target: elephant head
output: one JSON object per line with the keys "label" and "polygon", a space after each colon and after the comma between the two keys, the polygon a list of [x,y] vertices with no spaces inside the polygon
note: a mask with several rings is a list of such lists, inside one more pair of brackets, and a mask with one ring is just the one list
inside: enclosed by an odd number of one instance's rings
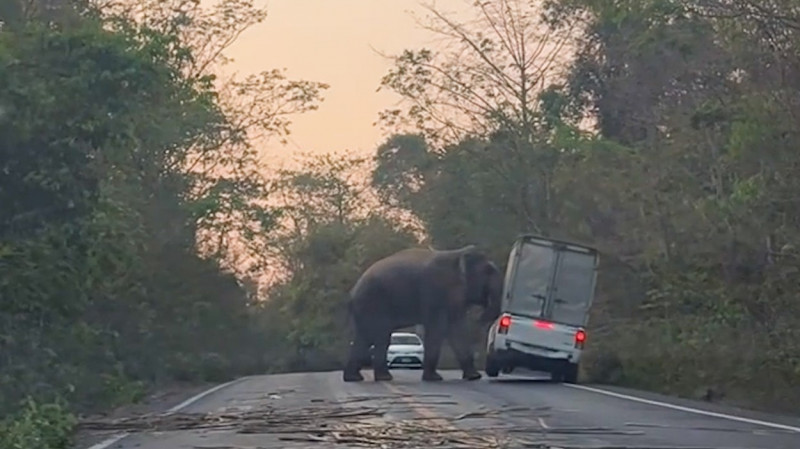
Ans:
{"label": "elephant head", "polygon": [[503,281],[503,276],[498,267],[489,259],[487,255],[481,252],[472,244],[459,250],[458,261],[459,273],[466,287],[466,306],[476,305],[485,309],[479,320],[484,323],[494,321],[500,314],[502,297]]}

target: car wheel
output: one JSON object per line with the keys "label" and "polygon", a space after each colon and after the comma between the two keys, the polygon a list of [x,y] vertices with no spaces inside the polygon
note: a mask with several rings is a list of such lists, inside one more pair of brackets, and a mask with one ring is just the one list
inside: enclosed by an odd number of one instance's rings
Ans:
{"label": "car wheel", "polygon": [[579,365],[575,363],[570,363],[563,369],[563,382],[573,384],[577,383],[579,371]]}
{"label": "car wheel", "polygon": [[500,370],[498,361],[490,355],[486,357],[485,367],[485,371],[488,377],[492,377],[493,378],[498,376]]}

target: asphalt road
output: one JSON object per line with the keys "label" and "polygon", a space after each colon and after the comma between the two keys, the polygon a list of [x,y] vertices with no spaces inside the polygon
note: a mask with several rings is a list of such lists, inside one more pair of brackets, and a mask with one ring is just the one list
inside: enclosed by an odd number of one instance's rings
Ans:
{"label": "asphalt road", "polygon": [[375,384],[366,370],[367,380],[361,383],[343,383],[339,372],[261,376],[246,378],[175,408],[173,418],[183,413],[211,414],[203,419],[227,428],[209,429],[186,423],[187,430],[148,431],[96,444],[92,449],[244,449],[356,447],[455,447],[496,448],[500,447],[638,449],[664,448],[721,449],[743,448],[800,449],[800,419],[762,415],[646,394],[584,385],[571,386],[514,376],[471,382],[461,381],[458,372],[446,371],[444,383],[422,383],[419,371],[394,370],[395,381]]}

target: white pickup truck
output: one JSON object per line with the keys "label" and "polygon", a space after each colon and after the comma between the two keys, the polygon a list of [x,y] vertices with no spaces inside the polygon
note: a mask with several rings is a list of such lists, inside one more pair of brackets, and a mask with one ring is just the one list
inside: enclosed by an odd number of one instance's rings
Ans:
{"label": "white pickup truck", "polygon": [[582,245],[525,234],[518,239],[512,247],[505,275],[501,315],[489,329],[485,370],[489,377],[497,377],[500,372],[509,373],[518,367],[536,371],[550,372],[552,381],[572,383],[577,383],[580,358],[587,336],[585,328],[594,295],[599,258],[597,250]]}

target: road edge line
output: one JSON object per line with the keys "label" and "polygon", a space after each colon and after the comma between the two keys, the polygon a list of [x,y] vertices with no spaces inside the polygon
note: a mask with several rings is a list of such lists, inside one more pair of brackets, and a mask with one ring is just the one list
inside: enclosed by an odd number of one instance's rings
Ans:
{"label": "road edge line", "polygon": [[93,445],[87,449],[105,449],[127,437],[130,433],[122,433],[120,434],[116,434],[109,438]]}
{"label": "road edge line", "polygon": [[670,409],[732,421],[745,423],[800,433],[800,427],[791,426],[772,422],[721,413],[708,411],[647,399],[587,386],[572,384],[561,384],[564,386],[575,389],[587,391],[627,400]]}
{"label": "road edge line", "polygon": [[213,387],[201,392],[190,398],[167,410],[166,414],[172,414],[176,413],[198,401],[218,391],[240,382],[248,378],[249,377],[241,377]]}
{"label": "road edge line", "polygon": [[[170,408],[163,414],[168,415],[176,413],[204,398],[216,392],[240,382],[250,377],[249,375],[244,377],[238,378],[222,384],[217,385],[197,394]],[[87,448],[88,449],[105,449],[131,435],[129,432],[123,432],[114,435],[106,439]]]}

